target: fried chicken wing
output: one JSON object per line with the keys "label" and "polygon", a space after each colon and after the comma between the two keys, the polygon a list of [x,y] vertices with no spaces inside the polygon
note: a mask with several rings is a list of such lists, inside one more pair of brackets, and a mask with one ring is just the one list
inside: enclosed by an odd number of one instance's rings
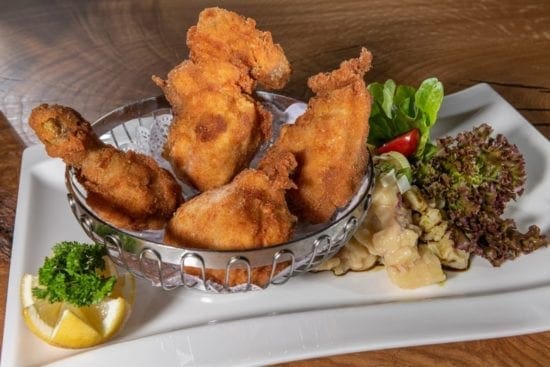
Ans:
{"label": "fried chicken wing", "polygon": [[268,89],[282,89],[287,82],[290,76],[291,69],[283,50],[279,45],[274,43],[270,32],[264,32],[256,29],[256,22],[250,18],[245,18],[236,13],[218,8],[207,8],[200,13],[198,24],[189,29],[187,37],[187,44],[190,50],[190,59],[196,61],[209,59],[229,62],[237,66]]}
{"label": "fried chicken wing", "polygon": [[203,191],[221,186],[229,182],[238,172],[247,167],[261,143],[270,135],[271,115],[251,97],[257,81],[268,88],[281,88],[287,82],[290,72],[289,64],[280,46],[273,43],[270,33],[256,30],[254,20],[245,18],[232,12],[217,8],[209,8],[200,13],[198,24],[189,30],[187,41],[191,57],[170,71],[166,81],[153,75],[153,81],[162,88],[173,109],[173,117],[163,155],[171,164],[176,174]]}
{"label": "fried chicken wing", "polygon": [[296,219],[289,211],[285,199],[285,190],[286,186],[279,181],[271,181],[264,172],[252,169],[245,169],[230,183],[224,186],[204,192],[180,206],[166,227],[164,242],[176,246],[202,248],[216,250],[242,250],[265,247],[287,241],[291,235]]}
{"label": "fried chicken wing", "polygon": [[241,90],[252,91],[252,80],[242,75],[240,69],[229,63],[208,61],[197,63],[188,60],[171,71],[166,82],[155,77],[155,82],[162,87],[173,109],[174,118],[169,130],[168,139],[164,148],[164,157],[169,160],[176,174],[202,191],[221,186],[230,181],[234,175],[247,166],[261,142],[269,135],[271,124],[271,115],[258,103]]}
{"label": "fried chicken wing", "polygon": [[34,108],[28,122],[45,146],[47,153],[51,156],[63,159],[65,163],[77,169],[77,178],[88,192],[87,202],[103,219],[118,227],[134,230],[162,228],[182,201],[181,188],[169,172],[161,168],[152,158],[132,151],[124,152],[102,142],[94,133],[90,124],[71,108],[55,105],[44,104]]}
{"label": "fried chicken wing", "polygon": [[[288,176],[296,166],[296,162],[291,152],[281,155],[281,160],[270,173],[270,177],[262,171],[251,169],[245,169],[236,176],[231,183],[202,193],[180,206],[166,227],[164,239],[164,243],[178,247],[190,247],[217,250],[245,250],[266,247],[286,242],[290,239],[296,219],[289,211],[285,198],[285,190],[295,186]],[[228,273],[227,286],[233,286],[246,283],[249,275],[251,283],[264,287],[269,282],[272,269],[271,265],[253,268],[250,274],[243,268],[234,268]],[[206,278],[221,284],[226,283],[226,269],[218,269],[206,268],[205,273]],[[202,271],[196,267],[186,266],[185,271],[189,274],[200,276]],[[291,264],[284,260],[275,267],[274,274],[277,274]]]}
{"label": "fried chicken wing", "polygon": [[287,151],[293,153],[298,164],[294,178],[297,188],[287,191],[287,197],[291,211],[301,219],[314,223],[327,222],[337,209],[347,204],[359,186],[367,165],[368,155],[366,144],[369,128],[368,121],[370,114],[371,100],[363,79],[364,73],[370,68],[372,57],[369,51],[363,48],[359,57],[343,62],[338,69],[330,73],[321,73],[308,79],[308,85],[317,95],[309,100],[307,111],[292,125],[287,125],[283,127],[279,138],[266,154],[258,167],[269,174],[278,163],[282,154]]}

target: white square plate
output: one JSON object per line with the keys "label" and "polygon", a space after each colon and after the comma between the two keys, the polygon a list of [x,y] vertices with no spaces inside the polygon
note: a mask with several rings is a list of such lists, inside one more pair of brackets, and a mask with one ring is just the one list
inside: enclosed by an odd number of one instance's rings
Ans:
{"label": "white square plate", "polygon": [[[64,183],[64,166],[61,161],[47,158],[41,145],[25,149],[23,160],[12,255],[1,366],[28,366],[50,364],[57,366],[92,365],[100,366],[201,365],[256,365],[358,351],[514,335],[550,330],[550,248],[545,248],[494,269],[485,259],[475,258],[467,272],[450,273],[444,286],[436,285],[414,290],[400,290],[390,283],[384,271],[356,273],[337,278],[329,273],[308,274],[292,279],[284,286],[274,286],[260,292],[214,295],[183,289],[167,292],[152,287],[145,281],[138,281],[137,297],[133,313],[124,331],[108,344],[85,350],[65,350],[49,346],[32,335],[23,323],[19,298],[19,282],[24,272],[35,273],[56,242],[64,240],[88,241],[68,208]],[[527,162],[528,181],[525,193],[518,202],[512,204],[506,214],[515,218],[523,229],[536,222],[546,234],[550,227],[550,143],[488,85],[480,84],[445,98],[434,136],[453,134],[487,122],[519,146]]]}

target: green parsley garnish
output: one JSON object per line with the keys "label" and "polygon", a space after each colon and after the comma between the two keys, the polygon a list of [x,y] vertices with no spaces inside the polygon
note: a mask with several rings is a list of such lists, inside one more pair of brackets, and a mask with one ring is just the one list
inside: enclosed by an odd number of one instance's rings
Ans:
{"label": "green parsley garnish", "polygon": [[33,295],[38,298],[47,300],[52,303],[57,302],[67,302],[79,307],[86,306],[100,302],[111,292],[116,281],[115,276],[104,277],[98,272],[105,269],[105,262],[103,257],[108,254],[104,245],[96,244],[91,245],[65,241],[54,245],[52,257],[46,257],[43,265],[39,270],[39,287],[33,288]]}

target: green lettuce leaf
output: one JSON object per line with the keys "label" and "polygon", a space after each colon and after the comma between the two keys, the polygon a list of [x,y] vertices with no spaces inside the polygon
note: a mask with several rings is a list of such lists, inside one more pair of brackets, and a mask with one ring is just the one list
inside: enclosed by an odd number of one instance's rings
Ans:
{"label": "green lettuce leaf", "polygon": [[437,115],[441,105],[444,93],[443,84],[436,78],[430,78],[423,81],[418,89],[403,85],[396,86],[393,80],[389,79],[384,84],[378,83],[372,83],[367,87],[373,98],[373,102],[370,120],[370,130],[368,143],[378,147],[397,136],[407,132],[414,128],[418,128],[420,132],[420,141],[415,156],[419,160],[433,152],[433,145],[429,143],[430,137],[430,131],[437,119]]}

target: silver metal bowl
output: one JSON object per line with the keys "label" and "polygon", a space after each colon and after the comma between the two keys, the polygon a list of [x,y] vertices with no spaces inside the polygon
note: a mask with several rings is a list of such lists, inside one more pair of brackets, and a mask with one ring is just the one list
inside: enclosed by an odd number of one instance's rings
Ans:
{"label": "silver metal bowl", "polygon": [[[359,189],[348,205],[338,211],[329,223],[303,226],[289,242],[265,248],[241,251],[219,251],[190,248],[178,248],[162,244],[163,231],[151,231],[133,232],[117,228],[102,220],[86,203],[86,192],[76,179],[74,170],[68,167],[65,174],[69,205],[74,215],[86,233],[93,241],[105,244],[112,260],[137,276],[150,280],[152,285],[169,290],[181,286],[214,292],[233,292],[267,288],[270,284],[283,284],[291,277],[308,271],[313,267],[334,255],[348,241],[364,218],[369,205],[373,182],[373,165],[370,159],[368,166]],[[114,110],[93,123],[94,130],[104,141],[124,150],[135,146],[138,132],[152,126],[156,119],[171,117],[170,107],[164,97],[155,97],[133,103]],[[280,95],[264,92],[257,92],[257,96],[272,113],[274,137],[262,146],[253,164],[273,142],[282,126],[288,119],[288,113],[299,101]],[[197,192],[183,182],[182,190],[186,199]],[[240,285],[232,284],[231,279],[236,271],[245,277]],[[257,280],[259,272],[263,274],[263,281]],[[218,278],[209,277],[212,272],[218,274]],[[167,162],[159,162],[166,167]]]}

